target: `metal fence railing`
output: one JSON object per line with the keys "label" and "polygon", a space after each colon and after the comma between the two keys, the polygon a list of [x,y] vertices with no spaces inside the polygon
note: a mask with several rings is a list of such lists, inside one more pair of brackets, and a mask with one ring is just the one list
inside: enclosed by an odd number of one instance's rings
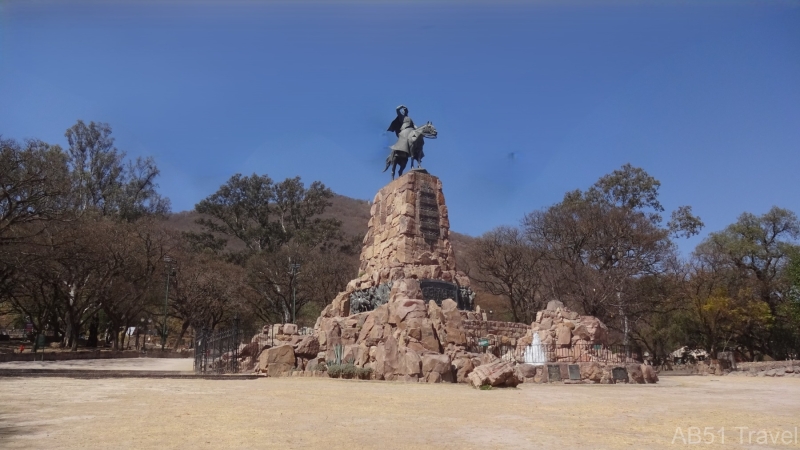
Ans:
{"label": "metal fence railing", "polygon": [[565,362],[592,362],[615,363],[625,363],[644,362],[638,348],[624,345],[584,344],[574,344],[567,346],[562,346],[552,343],[525,346],[521,345],[503,345],[495,339],[478,338],[476,339],[468,339],[467,347],[468,351],[480,353],[485,352],[490,352],[496,356],[521,363],[525,361],[526,351],[530,354],[539,355],[542,363]]}
{"label": "metal fence railing", "polygon": [[216,331],[202,330],[195,336],[195,355],[194,368],[196,373],[233,374],[240,372],[239,350],[242,343],[242,336],[238,320],[234,320],[234,325],[229,329]]}

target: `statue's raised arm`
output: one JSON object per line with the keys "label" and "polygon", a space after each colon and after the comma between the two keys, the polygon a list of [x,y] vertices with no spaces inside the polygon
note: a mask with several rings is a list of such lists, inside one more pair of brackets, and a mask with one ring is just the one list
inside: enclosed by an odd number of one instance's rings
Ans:
{"label": "statue's raised arm", "polygon": [[394,132],[399,137],[400,132],[405,128],[414,127],[413,121],[408,115],[408,109],[405,105],[401,105],[396,108],[397,116],[391,123],[387,131]]}

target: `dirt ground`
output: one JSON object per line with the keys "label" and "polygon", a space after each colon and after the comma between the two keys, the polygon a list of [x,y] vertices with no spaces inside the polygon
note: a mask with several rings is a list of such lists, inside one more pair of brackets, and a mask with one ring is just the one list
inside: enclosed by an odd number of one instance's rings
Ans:
{"label": "dirt ground", "polygon": [[[0,449],[90,449],[209,448],[433,448],[452,449],[475,448],[800,448],[800,442],[793,439],[758,444],[759,436],[796,431],[800,426],[800,379],[680,376],[663,378],[659,385],[523,385],[516,389],[475,390],[464,385],[442,384],[435,385],[311,378],[265,378],[254,380],[235,380],[0,378]],[[716,436],[712,444],[694,442],[707,428]],[[695,439],[689,427],[697,427]]]}

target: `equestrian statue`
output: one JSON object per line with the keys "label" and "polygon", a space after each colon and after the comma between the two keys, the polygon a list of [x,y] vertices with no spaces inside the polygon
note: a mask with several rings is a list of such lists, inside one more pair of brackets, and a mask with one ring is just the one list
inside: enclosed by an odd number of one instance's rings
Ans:
{"label": "equestrian statue", "polygon": [[411,168],[414,169],[414,161],[417,161],[417,165],[421,169],[421,161],[424,156],[423,148],[424,144],[424,138],[433,139],[437,139],[437,131],[430,121],[421,127],[415,127],[413,120],[408,116],[408,107],[401,105],[396,108],[397,116],[390,125],[387,131],[395,132],[398,139],[396,143],[391,147],[391,151],[386,161],[384,172],[392,165],[392,179],[394,179],[397,166],[399,165],[399,175],[402,175],[406,167],[408,160],[411,159]]}

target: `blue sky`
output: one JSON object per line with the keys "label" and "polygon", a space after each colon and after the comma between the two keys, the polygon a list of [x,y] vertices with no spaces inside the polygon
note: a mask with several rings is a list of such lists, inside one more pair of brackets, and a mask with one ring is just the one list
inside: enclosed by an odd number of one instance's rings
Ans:
{"label": "blue sky", "polygon": [[[425,167],[443,180],[453,230],[476,236],[501,224],[516,224],[525,213],[558,202],[566,191],[590,186],[596,179],[630,161],[662,181],[661,199],[668,211],[688,203],[706,223],[705,234],[730,224],[744,211],[761,214],[774,205],[800,211],[800,1],[735,2],[384,2],[86,2],[0,1],[0,133],[9,138],[38,138],[65,146],[64,131],[78,119],[110,123],[118,147],[132,156],[153,155],[162,171],[160,186],[177,211],[190,209],[235,173],[266,173],[276,180],[299,175],[307,182],[319,179],[339,194],[369,200],[390,178],[380,170],[393,137],[385,133],[399,103],[406,104],[415,122],[433,121],[440,138],[426,145]],[[679,243],[686,255],[701,237]]]}

